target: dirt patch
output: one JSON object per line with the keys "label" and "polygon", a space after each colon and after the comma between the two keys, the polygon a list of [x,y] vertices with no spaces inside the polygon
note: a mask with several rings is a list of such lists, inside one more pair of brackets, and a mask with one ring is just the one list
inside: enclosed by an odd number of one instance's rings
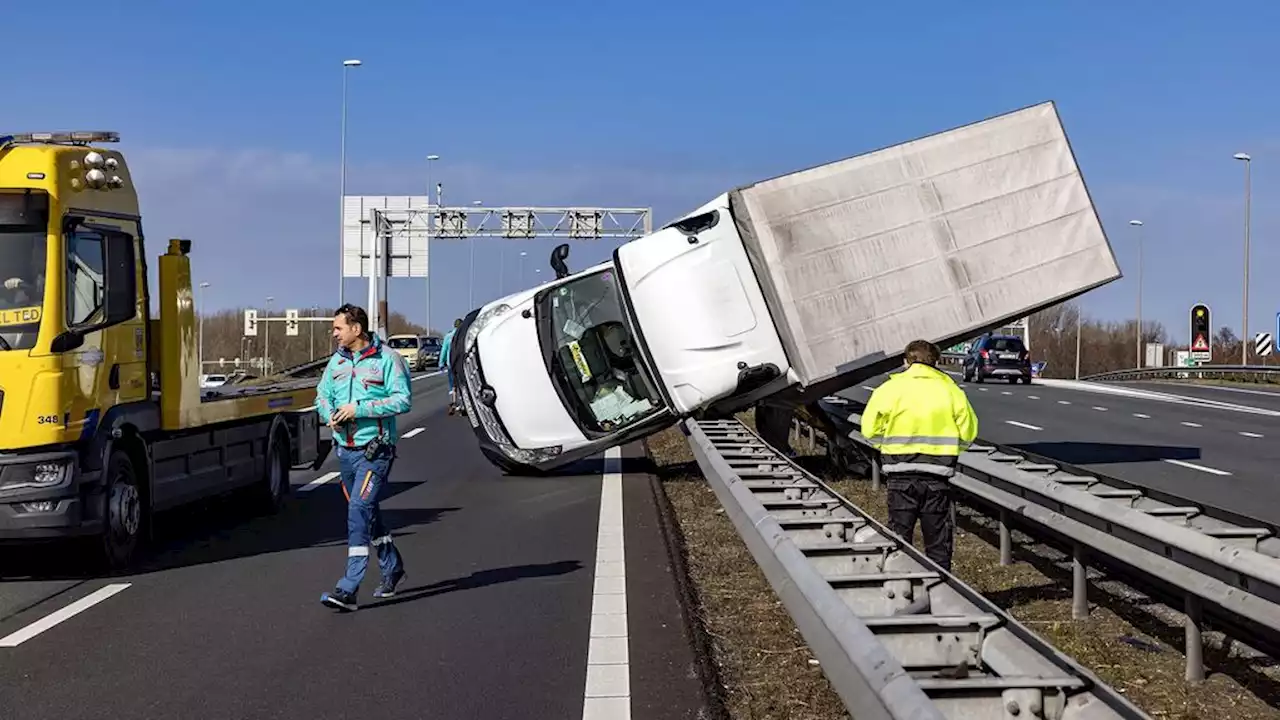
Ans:
{"label": "dirt patch", "polygon": [[[961,509],[953,572],[1066,654],[1072,656],[1155,718],[1229,718],[1236,720],[1280,718],[1280,675],[1267,660],[1236,657],[1219,648],[1205,647],[1208,680],[1196,686],[1185,682],[1181,619],[1153,609],[1154,602],[1091,571],[1089,619],[1072,621],[1070,559],[1015,532],[1014,564],[999,566],[998,540],[993,522],[967,509]],[[695,605],[691,611],[708,635],[727,710],[732,718],[844,718],[844,709],[781,603],[760,571],[698,469],[683,434],[673,428],[646,441],[683,536]],[[885,495],[860,478],[834,477],[822,458],[813,456],[806,442],[796,441],[802,464],[833,483],[835,490],[882,522],[887,518]],[[749,412],[740,418],[751,424]],[[922,545],[918,530],[914,543]]]}

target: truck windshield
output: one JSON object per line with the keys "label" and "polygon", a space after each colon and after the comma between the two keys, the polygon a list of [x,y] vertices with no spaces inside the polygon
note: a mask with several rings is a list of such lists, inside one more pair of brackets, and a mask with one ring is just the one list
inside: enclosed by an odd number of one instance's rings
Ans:
{"label": "truck windshield", "polygon": [[0,225],[0,351],[25,350],[34,346],[40,325],[45,284],[46,252],[47,237],[45,231],[18,230]]}
{"label": "truck windshield", "polygon": [[615,272],[605,270],[573,280],[542,295],[537,308],[542,346],[549,371],[569,410],[585,432],[615,432],[642,420],[662,408],[654,383],[640,363],[620,303]]}
{"label": "truck windshield", "polygon": [[400,337],[393,337],[387,340],[387,343],[390,347],[396,349],[413,349],[419,347],[418,339],[412,337],[408,338]]}

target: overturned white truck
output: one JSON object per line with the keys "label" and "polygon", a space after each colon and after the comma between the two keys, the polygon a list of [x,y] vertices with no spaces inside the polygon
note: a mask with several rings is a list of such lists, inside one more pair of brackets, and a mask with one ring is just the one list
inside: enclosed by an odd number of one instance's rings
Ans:
{"label": "overturned white truck", "polygon": [[569,275],[566,244],[552,254],[556,280],[486,305],[468,314],[453,345],[452,362],[460,398],[489,461],[512,472],[546,471],[666,428],[683,417],[735,412],[765,398],[805,403],[895,367],[907,342],[922,337],[946,347],[1090,290],[1122,276],[1053,103],[1043,103],[963,127],[731,190],[658,231],[620,246],[610,262]]}

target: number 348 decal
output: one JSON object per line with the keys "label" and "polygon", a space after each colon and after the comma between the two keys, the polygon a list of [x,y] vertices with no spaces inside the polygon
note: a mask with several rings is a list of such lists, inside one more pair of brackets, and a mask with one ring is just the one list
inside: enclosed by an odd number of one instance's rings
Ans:
{"label": "number 348 decal", "polygon": [[62,425],[63,423],[61,416],[57,415],[39,415],[37,418],[37,423],[41,425]]}

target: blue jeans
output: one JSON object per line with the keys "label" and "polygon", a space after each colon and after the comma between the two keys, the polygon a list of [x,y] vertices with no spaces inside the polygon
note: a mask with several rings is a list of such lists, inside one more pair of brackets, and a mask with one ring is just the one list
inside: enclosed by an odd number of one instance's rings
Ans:
{"label": "blue jeans", "polygon": [[342,488],[348,500],[347,526],[348,532],[348,547],[346,573],[336,587],[347,592],[355,592],[361,583],[367,568],[370,543],[376,548],[379,566],[383,579],[391,579],[403,571],[402,559],[383,520],[379,502],[388,480],[395,458],[394,446],[385,444],[373,461],[366,459],[363,449],[349,449],[338,445],[337,451],[340,467]]}

